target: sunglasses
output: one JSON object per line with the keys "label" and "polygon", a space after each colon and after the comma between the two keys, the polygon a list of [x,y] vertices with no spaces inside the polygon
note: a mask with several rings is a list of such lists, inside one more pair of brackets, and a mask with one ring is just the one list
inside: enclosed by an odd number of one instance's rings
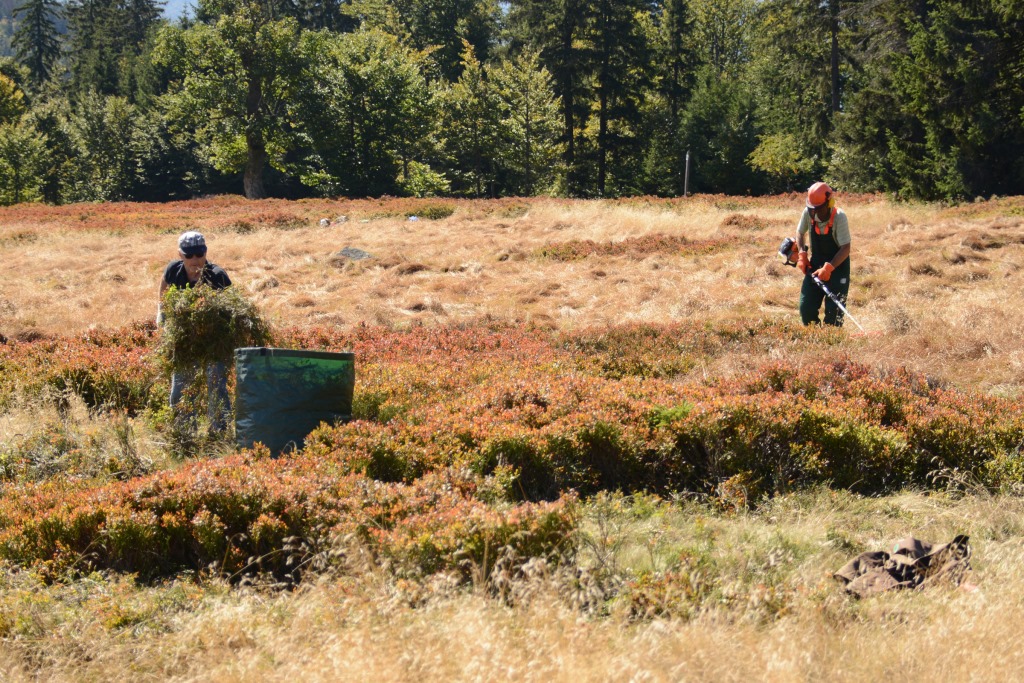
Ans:
{"label": "sunglasses", "polygon": [[182,253],[185,259],[201,258],[206,255],[207,250],[204,248],[197,250],[184,250]]}

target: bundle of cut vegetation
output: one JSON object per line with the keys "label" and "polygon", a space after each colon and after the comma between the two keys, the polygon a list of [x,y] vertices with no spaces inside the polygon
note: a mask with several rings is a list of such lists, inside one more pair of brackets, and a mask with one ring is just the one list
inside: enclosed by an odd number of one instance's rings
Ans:
{"label": "bundle of cut vegetation", "polygon": [[214,362],[230,362],[235,348],[269,345],[272,338],[271,328],[253,303],[245,298],[236,288],[216,289],[202,286],[186,289],[170,288],[164,296],[163,305],[165,324],[158,354],[166,368],[171,371],[185,371]]}

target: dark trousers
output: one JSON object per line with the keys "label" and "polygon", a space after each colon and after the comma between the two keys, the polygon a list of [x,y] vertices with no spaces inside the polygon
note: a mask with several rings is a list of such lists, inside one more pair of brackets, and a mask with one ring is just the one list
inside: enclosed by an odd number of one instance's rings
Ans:
{"label": "dark trousers", "polygon": [[[831,299],[827,298],[823,290],[814,281],[809,272],[804,278],[801,290],[799,307],[802,320],[805,325],[812,324],[820,324],[819,312],[823,301],[825,310],[824,317],[824,324],[841,327],[844,319],[843,313]],[[838,297],[845,308],[850,285],[849,272],[840,274],[840,270],[847,269],[837,269],[825,286]]]}

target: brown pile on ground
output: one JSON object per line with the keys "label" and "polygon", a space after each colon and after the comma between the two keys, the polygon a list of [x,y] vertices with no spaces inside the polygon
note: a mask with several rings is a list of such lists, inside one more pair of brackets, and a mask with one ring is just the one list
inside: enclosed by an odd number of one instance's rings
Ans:
{"label": "brown pile on ground", "polygon": [[949,543],[936,545],[911,537],[905,539],[896,544],[892,553],[881,551],[865,552],[850,561],[833,576],[845,584],[845,591],[857,597],[864,597],[896,589],[913,588],[918,589],[941,582],[957,586],[961,585],[970,567],[971,550],[966,535],[958,535]]}

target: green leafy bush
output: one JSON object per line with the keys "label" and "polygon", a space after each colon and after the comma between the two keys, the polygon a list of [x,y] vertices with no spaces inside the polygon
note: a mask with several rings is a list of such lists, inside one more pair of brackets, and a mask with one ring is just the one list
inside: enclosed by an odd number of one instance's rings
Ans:
{"label": "green leafy bush", "polygon": [[452,215],[455,211],[455,207],[450,205],[442,204],[427,204],[420,207],[414,212],[409,212],[409,215],[415,215],[421,218],[429,220],[438,220],[446,218]]}
{"label": "green leafy bush", "polygon": [[172,287],[164,294],[163,308],[166,322],[158,350],[161,359],[167,368],[176,371],[185,371],[214,362],[230,362],[235,348],[268,345],[272,338],[270,327],[253,303],[244,298],[236,288],[216,289],[202,286],[183,289]]}

